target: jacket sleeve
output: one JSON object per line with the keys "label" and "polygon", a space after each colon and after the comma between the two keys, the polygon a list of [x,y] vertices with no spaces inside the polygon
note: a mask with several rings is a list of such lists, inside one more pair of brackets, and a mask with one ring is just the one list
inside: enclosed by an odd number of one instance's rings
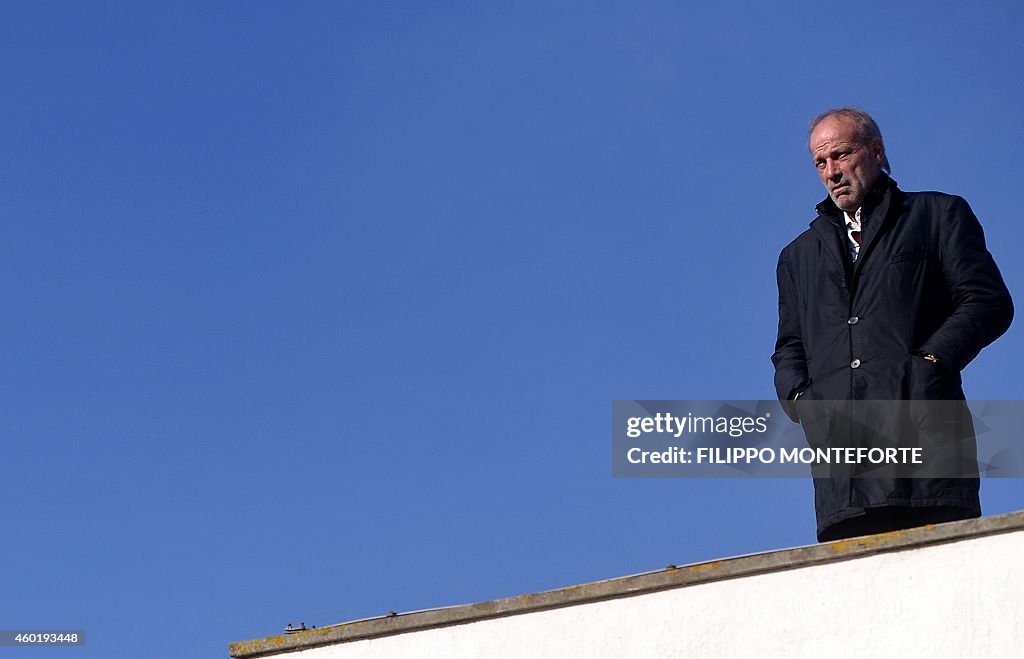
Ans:
{"label": "jacket sleeve", "polygon": [[775,384],[778,397],[786,414],[795,422],[799,419],[793,399],[797,392],[802,391],[809,383],[804,346],[800,323],[799,304],[794,278],[786,260],[786,253],[783,252],[778,263],[777,274],[779,297],[779,323],[777,339],[772,361],[775,366]]}
{"label": "jacket sleeve", "polygon": [[942,364],[961,370],[977,356],[979,352],[1007,330],[1013,317],[1013,303],[1000,273],[986,246],[982,227],[964,198],[954,196],[949,199],[940,228],[940,258],[953,309],[951,313],[921,347],[921,351],[936,355]]}

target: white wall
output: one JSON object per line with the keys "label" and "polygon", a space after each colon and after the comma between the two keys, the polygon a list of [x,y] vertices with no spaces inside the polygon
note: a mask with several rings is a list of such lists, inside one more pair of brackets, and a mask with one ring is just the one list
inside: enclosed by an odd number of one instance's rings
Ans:
{"label": "white wall", "polygon": [[493,659],[671,657],[835,657],[839,656],[960,657],[1024,656],[1024,530],[810,566],[690,586],[641,595],[321,647],[285,655],[297,659],[363,659],[485,657]]}

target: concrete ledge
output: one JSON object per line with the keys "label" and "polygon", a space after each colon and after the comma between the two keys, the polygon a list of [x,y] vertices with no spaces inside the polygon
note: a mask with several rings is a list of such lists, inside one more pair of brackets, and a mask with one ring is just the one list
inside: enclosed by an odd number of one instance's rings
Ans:
{"label": "concrete ledge", "polygon": [[655,592],[706,583],[855,559],[885,553],[896,552],[998,534],[1024,530],[1024,511],[995,516],[923,527],[817,545],[768,552],[666,569],[543,592],[473,604],[371,618],[296,633],[234,643],[230,647],[230,655],[239,659],[268,656],[316,647],[467,623]]}

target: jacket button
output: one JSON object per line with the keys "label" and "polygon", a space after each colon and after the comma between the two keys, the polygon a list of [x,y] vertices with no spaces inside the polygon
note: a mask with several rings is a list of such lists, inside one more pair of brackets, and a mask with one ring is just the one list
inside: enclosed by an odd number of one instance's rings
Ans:
{"label": "jacket button", "polygon": [[851,362],[850,366],[855,369],[860,367],[859,366],[861,365],[861,360],[859,359],[855,359]]}
{"label": "jacket button", "polygon": [[849,325],[854,325],[858,323],[859,321],[859,317],[855,316],[849,318],[848,321],[847,321]]}

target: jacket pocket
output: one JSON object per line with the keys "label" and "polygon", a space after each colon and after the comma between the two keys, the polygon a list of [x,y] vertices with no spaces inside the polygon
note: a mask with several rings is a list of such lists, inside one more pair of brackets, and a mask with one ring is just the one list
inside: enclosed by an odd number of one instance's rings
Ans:
{"label": "jacket pocket", "polygon": [[838,403],[834,401],[820,401],[813,390],[813,384],[808,384],[803,393],[794,403],[808,446],[812,448],[828,447],[832,428],[835,418],[834,407]]}
{"label": "jacket pocket", "polygon": [[912,249],[895,253],[892,257],[892,263],[894,264],[911,261],[910,262],[926,260],[928,255],[927,249]]}
{"label": "jacket pocket", "polygon": [[950,391],[950,375],[943,365],[927,360],[915,353],[910,356],[910,400],[940,400],[949,397]]}
{"label": "jacket pocket", "polygon": [[912,355],[910,365],[910,400],[907,404],[911,422],[920,440],[928,436],[933,447],[945,443],[955,443],[964,440],[966,430],[974,431],[970,421],[970,414],[962,395],[959,373],[949,371],[940,364],[936,364],[917,355]]}

